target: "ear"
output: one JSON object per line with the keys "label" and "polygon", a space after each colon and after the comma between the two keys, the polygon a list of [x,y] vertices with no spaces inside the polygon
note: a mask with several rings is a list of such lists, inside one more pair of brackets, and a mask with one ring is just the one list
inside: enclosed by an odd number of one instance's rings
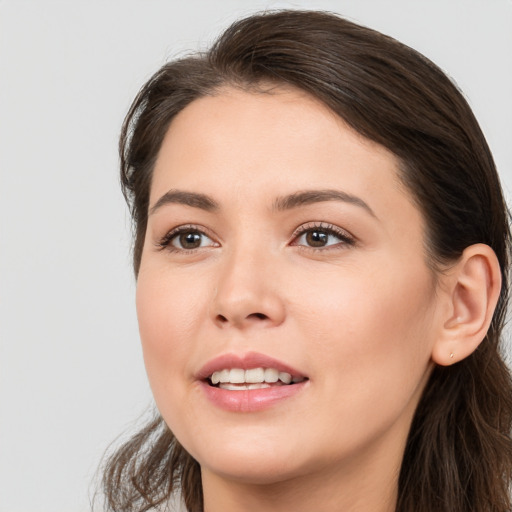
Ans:
{"label": "ear", "polygon": [[448,366],[465,358],[475,351],[486,335],[500,294],[501,286],[501,275],[499,263],[494,252],[489,246],[482,244],[476,244],[466,248],[456,264],[441,278],[447,306],[444,310],[440,334],[433,345],[432,360],[439,365]]}

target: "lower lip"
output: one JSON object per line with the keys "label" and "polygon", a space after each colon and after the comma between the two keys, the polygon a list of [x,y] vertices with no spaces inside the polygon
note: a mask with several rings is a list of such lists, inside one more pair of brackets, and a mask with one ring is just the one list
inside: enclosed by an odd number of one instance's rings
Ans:
{"label": "lower lip", "polygon": [[263,410],[269,408],[285,399],[291,398],[304,389],[307,381],[290,385],[284,385],[267,388],[247,390],[228,390],[212,386],[201,380],[200,385],[206,396],[214,405],[222,409],[233,412],[253,412]]}

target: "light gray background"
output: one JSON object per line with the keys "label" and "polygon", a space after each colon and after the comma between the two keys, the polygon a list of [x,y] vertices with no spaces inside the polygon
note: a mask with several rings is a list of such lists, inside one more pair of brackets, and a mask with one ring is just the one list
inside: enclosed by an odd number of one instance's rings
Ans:
{"label": "light gray background", "polygon": [[88,495],[97,465],[105,448],[152,404],[139,346],[134,306],[134,287],[129,258],[129,220],[118,188],[116,143],[122,119],[140,85],[170,57],[206,46],[223,26],[238,17],[263,8],[304,7],[331,10],[389,34],[418,49],[447,70],[465,92],[487,136],[509,197],[512,187],[512,1],[508,0],[357,0],[280,2],[251,0],[196,0],[52,1],[0,0],[0,512],[84,512],[90,509]]}

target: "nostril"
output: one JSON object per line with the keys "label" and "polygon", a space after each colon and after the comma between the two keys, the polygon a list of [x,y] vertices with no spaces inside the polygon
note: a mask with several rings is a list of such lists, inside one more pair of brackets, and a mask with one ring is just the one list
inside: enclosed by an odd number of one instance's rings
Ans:
{"label": "nostril", "polygon": [[260,320],[264,320],[268,318],[267,315],[260,313],[255,313],[248,315],[247,319],[248,318],[255,318]]}
{"label": "nostril", "polygon": [[272,317],[264,313],[258,312],[246,314],[238,314],[239,312],[235,311],[231,314],[223,314],[219,313],[213,318],[215,318],[214,322],[219,326],[225,327],[232,325],[240,328],[252,326],[256,327],[260,325],[263,326],[269,325],[273,319]]}
{"label": "nostril", "polygon": [[[254,313],[246,316],[245,319],[247,321],[253,320],[257,321],[264,320],[268,320],[269,318],[268,316],[262,313]],[[217,322],[221,324],[225,324],[230,322],[230,320],[227,317],[219,313],[216,317]],[[234,317],[231,321],[233,321],[237,324],[237,321]]]}

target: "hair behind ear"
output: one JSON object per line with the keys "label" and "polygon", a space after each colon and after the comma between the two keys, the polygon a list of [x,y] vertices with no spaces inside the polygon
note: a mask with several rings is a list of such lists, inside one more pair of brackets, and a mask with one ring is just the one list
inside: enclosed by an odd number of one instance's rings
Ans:
{"label": "hair behind ear", "polygon": [[450,511],[478,512],[509,511],[511,506],[508,484],[512,478],[512,446],[510,438],[510,431],[512,424],[512,384],[508,369],[500,358],[496,356],[492,346],[485,340],[474,352],[462,361],[452,366],[435,368],[418,407],[411,429],[403,461],[399,482],[400,490],[397,511],[431,512],[435,510]]}

